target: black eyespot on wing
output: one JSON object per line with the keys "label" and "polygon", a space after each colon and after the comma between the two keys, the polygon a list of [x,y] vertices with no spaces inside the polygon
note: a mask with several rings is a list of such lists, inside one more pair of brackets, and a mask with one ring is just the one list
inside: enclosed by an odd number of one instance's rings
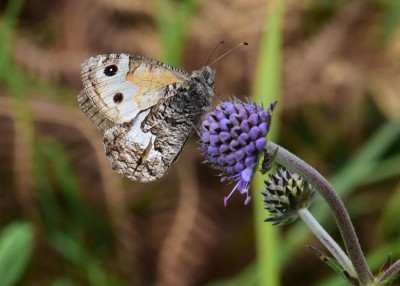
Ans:
{"label": "black eyespot on wing", "polygon": [[107,76],[113,76],[117,73],[118,69],[119,68],[115,65],[111,65],[107,66],[104,70],[104,74]]}
{"label": "black eyespot on wing", "polygon": [[123,100],[123,94],[119,92],[117,93],[113,96],[113,101],[116,103],[121,103]]}

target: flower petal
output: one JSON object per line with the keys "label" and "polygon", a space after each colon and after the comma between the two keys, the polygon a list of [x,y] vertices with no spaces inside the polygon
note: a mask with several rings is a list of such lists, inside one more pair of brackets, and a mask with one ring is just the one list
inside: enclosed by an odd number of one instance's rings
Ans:
{"label": "flower petal", "polygon": [[248,133],[249,133],[250,138],[254,141],[258,139],[260,135],[260,131],[258,127],[257,126],[253,126],[249,131]]}
{"label": "flower petal", "polygon": [[230,141],[231,140],[231,136],[229,132],[223,131],[219,133],[219,140],[224,143],[226,143]]}
{"label": "flower petal", "polygon": [[241,176],[242,180],[246,182],[250,182],[252,177],[253,172],[252,168],[248,168],[250,167],[246,168],[241,172]]}
{"label": "flower petal", "polygon": [[262,138],[257,139],[255,144],[258,151],[262,151],[263,150],[265,146],[267,141],[265,137],[260,137]]}

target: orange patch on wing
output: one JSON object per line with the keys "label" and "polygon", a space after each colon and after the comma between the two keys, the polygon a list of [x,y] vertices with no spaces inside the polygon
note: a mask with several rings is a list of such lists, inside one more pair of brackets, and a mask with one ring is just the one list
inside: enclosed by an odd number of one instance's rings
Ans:
{"label": "orange patch on wing", "polygon": [[139,87],[138,93],[134,96],[133,100],[137,103],[140,109],[143,110],[148,108],[156,104],[163,96],[162,92],[156,90],[170,84],[184,81],[185,79],[174,73],[165,68],[143,63],[138,63],[130,66],[130,70],[126,77],[128,81]]}

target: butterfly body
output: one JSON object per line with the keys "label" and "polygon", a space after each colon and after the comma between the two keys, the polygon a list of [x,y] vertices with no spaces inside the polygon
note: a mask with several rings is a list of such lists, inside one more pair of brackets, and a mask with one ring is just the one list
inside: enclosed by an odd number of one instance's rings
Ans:
{"label": "butterfly body", "polygon": [[79,105],[84,112],[104,134],[103,140],[106,153],[111,162],[113,169],[124,176],[137,181],[146,182],[155,180],[163,176],[176,159],[204,113],[208,111],[212,104],[215,93],[213,86],[215,79],[215,73],[210,67],[206,66],[190,74],[178,69],[148,58],[123,54],[110,54],[90,58],[83,63],[81,74],[84,88],[78,96]]}

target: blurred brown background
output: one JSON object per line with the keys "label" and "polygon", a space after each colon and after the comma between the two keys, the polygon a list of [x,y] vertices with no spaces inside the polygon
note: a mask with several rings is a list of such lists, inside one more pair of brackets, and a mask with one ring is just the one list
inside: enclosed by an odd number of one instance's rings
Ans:
{"label": "blurred brown background", "polygon": [[[52,285],[65,281],[73,283],[60,285],[93,285],[98,273],[107,276],[108,285],[204,285],[220,279],[234,277],[254,261],[255,253],[251,205],[243,208],[241,197],[232,198],[227,208],[223,208],[223,198],[231,188],[218,182],[217,171],[204,164],[194,136],[167,175],[159,181],[149,184],[134,183],[113,173],[103,151],[102,136],[78,108],[75,95],[81,90],[80,64],[87,57],[103,53],[133,53],[161,60],[163,53],[163,41],[159,34],[157,1],[103,0],[26,0],[16,22],[11,44],[12,60],[29,79],[25,97],[32,129],[27,131],[23,115],[18,115],[7,84],[0,84],[0,227],[19,218],[34,223],[36,236],[33,255],[18,285]],[[383,123],[400,116],[400,31],[396,23],[390,24],[392,7],[384,1],[309,1],[286,1],[283,37],[283,60],[281,116],[280,142],[329,177],[337,172]],[[204,66],[214,46],[223,39],[226,43],[222,50],[245,40],[250,46],[238,50],[214,64],[217,74],[216,87],[223,98],[250,96],[252,88],[269,1],[256,0],[210,1],[199,2],[187,31],[182,63],[185,70],[190,71]],[[398,241],[399,234],[395,230],[388,234],[376,228],[383,209],[399,183],[399,173],[381,182],[353,189],[359,213],[355,220],[363,247],[367,252],[394,237]],[[314,285],[332,273],[303,247],[285,268],[282,277],[282,285]],[[398,144],[393,144],[386,154],[399,154]],[[10,1],[0,2],[2,14]],[[34,147],[36,140],[41,142],[40,147]],[[57,167],[58,159],[66,164]]]}

